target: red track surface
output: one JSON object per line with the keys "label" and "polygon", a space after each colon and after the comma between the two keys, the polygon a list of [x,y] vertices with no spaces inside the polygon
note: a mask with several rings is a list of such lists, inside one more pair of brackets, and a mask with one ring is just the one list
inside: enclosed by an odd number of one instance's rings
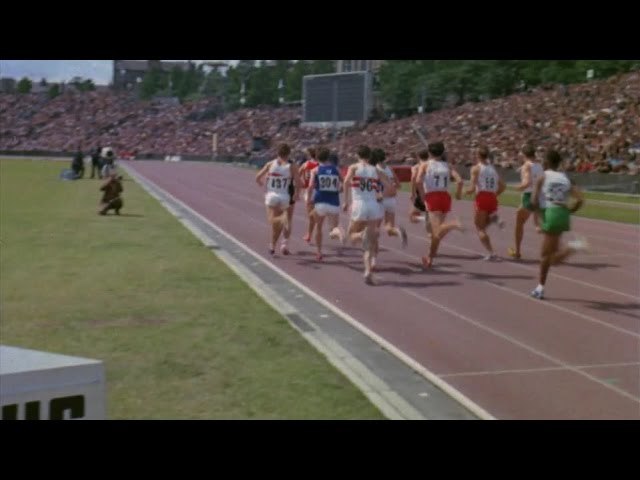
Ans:
{"label": "red track surface", "polygon": [[[363,284],[361,254],[356,248],[341,249],[326,238],[325,258],[321,265],[314,260],[315,249],[301,240],[306,224],[303,204],[296,205],[290,256],[277,255],[272,262],[397,347],[499,419],[640,419],[640,230],[637,226],[574,218],[573,230],[589,238],[593,252],[571,258],[569,264],[551,269],[543,302],[527,297],[537,281],[540,238],[528,223],[523,244],[523,261],[486,262],[480,259],[483,249],[472,226],[472,202],[454,202],[453,215],[458,215],[469,228],[465,234],[454,232],[445,239],[431,272],[422,272],[418,260],[425,250],[424,226],[407,224],[408,196],[402,193],[398,203],[400,220],[409,232],[409,247],[402,251],[398,239],[382,237],[376,287]],[[263,203],[263,192],[254,182],[255,171],[208,163],[132,162],[131,167],[267,258],[268,231]],[[504,207],[500,210],[507,223],[505,231],[490,231],[496,252],[503,255],[512,241],[515,209]],[[347,225],[347,216],[343,214],[342,225]]]}

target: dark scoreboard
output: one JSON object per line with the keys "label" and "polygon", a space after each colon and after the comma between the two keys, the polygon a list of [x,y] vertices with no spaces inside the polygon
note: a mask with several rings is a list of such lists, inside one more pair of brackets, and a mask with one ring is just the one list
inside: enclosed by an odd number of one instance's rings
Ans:
{"label": "dark scoreboard", "polygon": [[303,123],[358,122],[362,122],[367,120],[372,107],[372,73],[363,71],[358,72],[315,75],[311,75],[303,77]]}

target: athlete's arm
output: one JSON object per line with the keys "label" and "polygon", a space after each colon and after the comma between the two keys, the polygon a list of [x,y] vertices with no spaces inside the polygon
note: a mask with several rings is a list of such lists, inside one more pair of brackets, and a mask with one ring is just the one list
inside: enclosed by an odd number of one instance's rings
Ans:
{"label": "athlete's arm", "polygon": [[423,183],[425,174],[426,174],[427,164],[423,164],[418,167],[415,177],[414,184],[417,191],[420,196],[420,198],[424,198],[425,194],[424,185]]}
{"label": "athlete's arm", "polygon": [[573,213],[580,209],[584,203],[584,195],[582,191],[572,182],[570,193],[571,196],[576,199],[575,205],[570,209],[570,212]]}
{"label": "athlete's arm", "polygon": [[540,193],[544,180],[544,176],[542,176],[537,180],[532,193],[531,200],[531,204],[535,209],[539,209],[539,197]]}
{"label": "athlete's arm", "polygon": [[384,192],[386,197],[392,196],[396,194],[396,188],[394,183],[385,173],[378,171],[378,180],[382,184],[384,188]]}
{"label": "athlete's arm", "polygon": [[450,173],[451,171],[451,176],[453,177],[455,182],[456,182],[457,186],[455,197],[458,200],[460,200],[462,196],[462,192],[464,184],[464,182],[462,178],[459,174],[456,169],[452,168],[451,167]]}
{"label": "athlete's arm", "polygon": [[317,167],[311,171],[308,189],[307,202],[308,206],[309,205],[313,204],[313,196],[315,188],[315,179],[317,171]]}
{"label": "athlete's arm", "polygon": [[394,187],[395,185],[396,190],[399,190],[401,187],[401,183],[394,169],[392,167],[391,169],[393,177]]}
{"label": "athlete's arm", "polygon": [[417,173],[419,169],[419,164],[418,164],[411,167],[410,191],[410,196],[411,202],[414,202],[416,197],[416,192],[415,194],[416,186],[416,181]]}
{"label": "athlete's arm", "polygon": [[262,186],[264,185],[262,181],[262,180],[268,171],[273,161],[268,161],[258,173],[256,176],[256,182],[258,185]]}
{"label": "athlete's arm", "polygon": [[344,191],[345,193],[343,209],[346,212],[349,206],[351,199],[351,190],[350,186],[354,173],[355,168],[353,165],[348,168],[347,173],[344,180]]}
{"label": "athlete's arm", "polygon": [[292,181],[294,182],[295,186],[294,201],[298,201],[300,196],[300,192],[303,190],[304,186],[298,168],[298,166],[294,163],[291,164],[291,169]]}
{"label": "athlete's arm", "polygon": [[503,193],[506,189],[506,184],[500,176],[498,174],[498,189],[496,193],[497,197],[498,196]]}
{"label": "athlete's arm", "polygon": [[479,173],[479,168],[477,165],[472,167],[470,172],[471,174],[469,187],[465,192],[466,195],[472,195],[474,192],[475,188],[474,188],[477,183],[477,181]]}
{"label": "athlete's arm", "polygon": [[522,181],[520,185],[518,185],[517,190],[519,191],[523,191],[530,186],[531,182],[531,167],[529,162],[528,162],[523,165],[522,170]]}

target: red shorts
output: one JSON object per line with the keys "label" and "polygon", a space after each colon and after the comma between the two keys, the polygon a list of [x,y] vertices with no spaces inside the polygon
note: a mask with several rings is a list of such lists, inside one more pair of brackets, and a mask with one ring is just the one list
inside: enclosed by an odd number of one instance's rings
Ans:
{"label": "red shorts", "polygon": [[436,192],[430,192],[425,195],[425,204],[429,212],[437,212],[448,213],[451,209],[451,197],[449,193],[445,191],[438,191]]}
{"label": "red shorts", "polygon": [[498,206],[498,202],[496,194],[494,192],[482,191],[478,192],[475,198],[475,205],[477,211],[483,211],[492,214],[497,211]]}

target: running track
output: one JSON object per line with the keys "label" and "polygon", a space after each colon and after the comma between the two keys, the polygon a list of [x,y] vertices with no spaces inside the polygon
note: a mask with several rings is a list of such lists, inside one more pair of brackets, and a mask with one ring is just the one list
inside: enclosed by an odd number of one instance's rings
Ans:
{"label": "running track", "polygon": [[[571,258],[569,264],[551,269],[547,284],[545,302],[529,298],[528,293],[537,283],[539,239],[530,223],[525,228],[522,261],[484,262],[480,256],[483,251],[472,224],[472,202],[454,202],[452,216],[458,214],[468,228],[466,233],[452,232],[444,241],[433,269],[424,273],[418,265],[425,248],[424,226],[408,224],[406,218],[409,202],[407,193],[400,193],[398,212],[409,233],[409,247],[402,251],[399,240],[382,236],[375,287],[363,284],[361,253],[357,248],[340,248],[326,237],[324,263],[314,261],[314,248],[301,240],[306,225],[303,204],[296,205],[290,256],[277,255],[272,261],[290,275],[325,298],[440,377],[498,419],[640,419],[640,230],[637,226],[574,218],[572,230],[589,238],[592,253]],[[170,163],[148,161],[128,163],[137,171],[267,258],[268,231],[263,203],[263,191],[254,182],[255,171],[226,165],[194,162]],[[503,255],[512,241],[515,209],[504,207],[500,209],[507,223],[504,231],[490,231],[496,252]],[[345,214],[340,222],[346,227],[347,219]]]}

